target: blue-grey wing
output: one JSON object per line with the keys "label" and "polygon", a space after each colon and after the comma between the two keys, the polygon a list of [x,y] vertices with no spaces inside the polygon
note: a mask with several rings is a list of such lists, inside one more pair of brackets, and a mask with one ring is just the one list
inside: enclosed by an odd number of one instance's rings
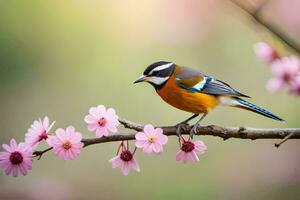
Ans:
{"label": "blue-grey wing", "polygon": [[194,69],[183,67],[182,66],[180,73],[177,74],[175,78],[176,83],[181,87],[186,89],[192,92],[197,92],[215,95],[226,95],[233,96],[250,97],[237,91],[230,86],[228,84],[214,78]]}

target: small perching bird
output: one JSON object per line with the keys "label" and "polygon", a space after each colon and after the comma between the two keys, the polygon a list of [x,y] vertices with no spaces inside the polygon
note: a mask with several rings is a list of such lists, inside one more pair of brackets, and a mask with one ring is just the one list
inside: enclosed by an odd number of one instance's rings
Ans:
{"label": "small perching bird", "polygon": [[155,90],[165,102],[177,108],[195,114],[178,125],[178,134],[180,134],[181,125],[188,123],[188,122],[201,114],[203,114],[191,130],[190,135],[192,137],[200,123],[210,111],[219,105],[236,107],[252,111],[262,115],[276,120],[283,121],[281,118],[264,109],[257,106],[245,100],[241,99],[241,97],[250,97],[237,91],[225,83],[194,69],[177,65],[171,62],[159,61],[148,66],[141,77],[133,83],[147,82],[154,86]]}

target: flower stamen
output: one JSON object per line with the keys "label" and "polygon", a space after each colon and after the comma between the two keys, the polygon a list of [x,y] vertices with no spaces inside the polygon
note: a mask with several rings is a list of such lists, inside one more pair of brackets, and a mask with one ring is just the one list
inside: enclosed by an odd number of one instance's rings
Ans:
{"label": "flower stamen", "polygon": [[152,136],[149,136],[148,140],[150,143],[154,143],[156,141],[156,137],[154,135],[150,135]]}
{"label": "flower stamen", "polygon": [[132,160],[133,156],[133,154],[128,150],[123,151],[120,155],[120,157],[123,161],[128,162]]}
{"label": "flower stamen", "polygon": [[71,142],[70,141],[66,141],[63,143],[63,147],[65,150],[69,150],[72,146]]}
{"label": "flower stamen", "polygon": [[103,127],[107,124],[107,120],[103,117],[99,119],[98,124],[99,126]]}
{"label": "flower stamen", "polygon": [[194,150],[195,148],[194,142],[193,144],[191,141],[183,141],[181,148],[182,151],[186,152],[190,152]]}
{"label": "flower stamen", "polygon": [[17,151],[13,152],[12,152],[9,158],[10,162],[14,165],[17,165],[22,163],[23,161],[23,157],[21,153]]}
{"label": "flower stamen", "polygon": [[39,141],[37,142],[43,141],[41,140],[46,140],[48,137],[47,131],[45,129],[39,136]]}

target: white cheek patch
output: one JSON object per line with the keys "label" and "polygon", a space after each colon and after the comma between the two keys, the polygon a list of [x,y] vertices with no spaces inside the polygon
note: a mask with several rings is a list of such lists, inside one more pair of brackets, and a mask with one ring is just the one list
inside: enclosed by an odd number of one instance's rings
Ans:
{"label": "white cheek patch", "polygon": [[172,63],[167,63],[169,64],[162,65],[153,69],[150,73],[150,74],[155,71],[160,71],[168,68],[172,65],[174,64]]}
{"label": "white cheek patch", "polygon": [[150,82],[156,85],[160,85],[167,81],[169,78],[170,77],[149,77],[148,80],[148,82]]}

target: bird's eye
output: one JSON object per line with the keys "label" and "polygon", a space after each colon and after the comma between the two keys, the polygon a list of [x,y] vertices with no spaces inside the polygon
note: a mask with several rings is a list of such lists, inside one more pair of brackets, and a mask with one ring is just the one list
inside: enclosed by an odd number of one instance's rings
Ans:
{"label": "bird's eye", "polygon": [[159,71],[152,71],[150,75],[153,76],[157,76],[159,73]]}

